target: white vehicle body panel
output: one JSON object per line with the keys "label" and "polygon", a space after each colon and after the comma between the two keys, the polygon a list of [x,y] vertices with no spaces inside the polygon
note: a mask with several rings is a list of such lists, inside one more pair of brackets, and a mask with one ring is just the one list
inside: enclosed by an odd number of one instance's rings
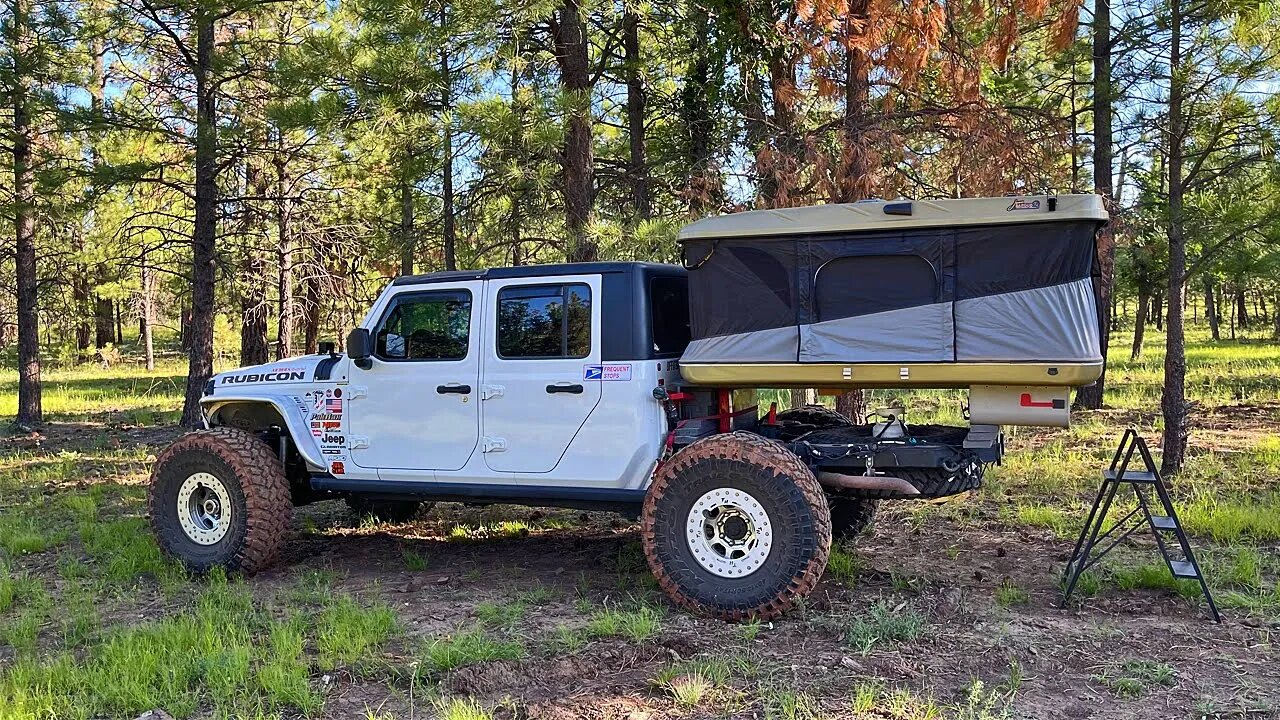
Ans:
{"label": "white vehicle body panel", "polygon": [[[490,450],[484,453],[485,463],[491,471],[510,473],[548,473],[555,469],[601,399],[601,380],[585,378],[584,367],[600,364],[600,276],[565,275],[552,278],[520,278],[488,281],[485,296],[489,311],[484,324],[484,382],[490,396],[482,402],[482,429]],[[498,296],[502,290],[580,284],[590,288],[591,342],[587,356],[582,358],[532,358],[504,359],[498,352]]]}
{"label": "white vehicle body panel", "polygon": [[[666,439],[666,418],[652,391],[661,384],[680,382],[676,360],[601,360],[602,286],[599,274],[435,282],[421,285],[389,285],[367,314],[361,326],[375,334],[388,308],[402,295],[467,290],[473,295],[466,357],[461,360],[406,361],[370,358],[371,367],[363,370],[347,357],[311,356],[220,374],[214,378],[214,394],[202,399],[208,417],[215,418],[220,409],[236,403],[265,403],[278,410],[311,472],[348,481],[368,481],[387,493],[400,484],[428,483],[482,497],[487,485],[508,494],[527,491],[529,497],[568,497],[577,489],[587,498],[594,492],[644,492]],[[591,289],[591,346],[584,358],[519,359],[501,358],[497,350],[497,297],[502,288],[516,286],[582,284]],[[547,392],[551,385],[582,385],[582,393]],[[439,393],[439,385],[470,385],[470,393]],[[330,359],[330,380],[316,380],[316,367]],[[277,368],[293,372],[282,380],[267,377]]]}
{"label": "white vehicle body panel", "polygon": [[[471,295],[470,328],[465,358],[457,360],[391,360],[374,355],[371,369],[353,368],[353,386],[362,386],[363,392],[353,393],[346,411],[346,445],[354,465],[366,469],[411,470],[461,470],[476,449],[479,435],[479,409],[478,394],[482,349],[479,329],[484,319],[484,282],[464,281],[401,290],[394,297],[431,297],[436,294],[467,292]],[[381,312],[369,320],[366,327],[374,333],[391,305],[391,297],[379,305]],[[450,392],[470,387],[469,393]]]}

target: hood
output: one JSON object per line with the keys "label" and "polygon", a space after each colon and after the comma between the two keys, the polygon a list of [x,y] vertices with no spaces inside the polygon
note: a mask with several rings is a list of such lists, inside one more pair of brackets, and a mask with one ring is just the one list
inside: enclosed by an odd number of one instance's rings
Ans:
{"label": "hood", "polygon": [[212,378],[215,388],[234,388],[249,385],[272,385],[309,382],[315,380],[318,367],[323,363],[331,367],[337,356],[318,354],[285,359],[271,363],[240,368],[217,374]]}

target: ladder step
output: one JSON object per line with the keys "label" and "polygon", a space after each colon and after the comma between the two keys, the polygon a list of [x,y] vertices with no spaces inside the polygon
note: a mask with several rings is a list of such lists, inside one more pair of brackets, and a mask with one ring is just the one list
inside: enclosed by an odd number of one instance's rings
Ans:
{"label": "ladder step", "polygon": [[1181,578],[1189,578],[1194,579],[1200,577],[1194,564],[1188,561],[1170,561],[1170,566],[1172,570],[1172,574],[1176,577]]}
{"label": "ladder step", "polygon": [[[1158,475],[1149,471],[1125,470],[1122,480],[1124,482],[1130,482],[1154,484],[1158,479]],[[1104,479],[1113,481],[1117,479],[1118,470],[1106,469],[1103,473]]]}
{"label": "ladder step", "polygon": [[1177,529],[1177,524],[1174,518],[1167,516],[1156,516],[1152,515],[1151,519],[1153,526],[1162,530],[1173,530]]}

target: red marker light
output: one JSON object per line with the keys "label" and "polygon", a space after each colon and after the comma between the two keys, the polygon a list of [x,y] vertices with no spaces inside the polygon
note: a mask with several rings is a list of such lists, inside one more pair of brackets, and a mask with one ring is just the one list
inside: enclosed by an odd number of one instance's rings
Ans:
{"label": "red marker light", "polygon": [[340,475],[345,473],[344,463],[340,461],[336,461],[331,463],[330,471],[334,475]]}

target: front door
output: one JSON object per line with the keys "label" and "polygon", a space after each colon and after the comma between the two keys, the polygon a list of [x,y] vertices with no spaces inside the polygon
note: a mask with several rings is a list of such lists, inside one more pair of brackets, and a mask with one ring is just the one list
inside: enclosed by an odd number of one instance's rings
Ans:
{"label": "front door", "polygon": [[391,297],[372,331],[375,345],[371,368],[365,371],[352,364],[348,405],[350,458],[359,467],[387,469],[460,470],[475,450],[479,434],[479,407],[480,331],[483,282],[475,281],[430,286],[422,290],[409,289]]}
{"label": "front door", "polygon": [[554,468],[601,398],[600,374],[590,369],[600,361],[600,276],[585,275],[489,281],[486,291],[485,392],[482,420],[486,463],[494,471],[533,473],[549,472]]}

